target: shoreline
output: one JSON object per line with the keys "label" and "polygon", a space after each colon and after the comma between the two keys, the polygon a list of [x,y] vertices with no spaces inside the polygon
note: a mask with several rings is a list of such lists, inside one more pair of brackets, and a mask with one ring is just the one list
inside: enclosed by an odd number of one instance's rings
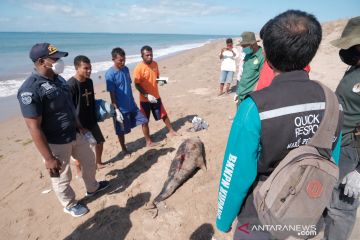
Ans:
{"label": "shoreline", "polygon": [[[0,100],[0,107],[3,111],[3,114],[0,115],[0,123],[1,123],[13,120],[13,119],[22,118],[21,112],[17,98],[16,94],[11,96],[1,97]],[[99,72],[92,74],[91,78],[94,84],[95,94],[99,92],[98,89],[101,89],[102,91],[106,91],[104,74],[105,75],[106,71],[99,71]],[[186,53],[195,49],[201,48],[214,43],[222,41],[218,39],[217,40],[213,40],[208,43],[206,43],[202,46],[190,49],[183,50],[168,54],[168,55],[157,57],[159,58],[153,59],[159,63],[170,58],[176,57],[181,54]],[[133,70],[138,62],[133,62],[126,65],[129,69],[131,75],[131,79],[133,80],[132,76]],[[134,100],[138,103],[137,99]]]}
{"label": "shoreline", "polygon": [[[219,52],[224,45],[224,41],[218,41],[162,59],[158,59],[160,74],[170,78],[169,84],[159,87],[161,98],[173,127],[180,135],[175,137],[167,137],[168,130],[162,121],[155,121],[151,116],[149,125],[151,137],[156,142],[160,142],[161,146],[150,149],[146,147],[141,126],[132,129],[126,136],[126,146],[134,154],[129,158],[124,158],[111,120],[107,120],[99,124],[105,139],[103,155],[103,162],[108,163],[107,167],[96,172],[96,180],[109,180],[112,187],[86,201],[89,213],[80,218],[75,218],[63,213],[62,208],[53,192],[43,193],[51,188],[51,182],[40,155],[32,141],[23,119],[18,117],[0,123],[0,159],[2,166],[0,170],[1,181],[0,230],[4,239],[102,239],[145,239],[149,240],[168,239],[171,235],[173,240],[196,239],[209,239],[216,228],[215,224],[218,204],[218,189],[225,148],[232,123],[229,117],[233,117],[236,111],[236,107],[233,101],[233,93],[217,96],[219,84],[220,68]],[[159,205],[158,217],[153,218],[153,214],[146,209],[161,191],[168,176],[168,171],[179,147],[184,139],[199,137],[204,144],[205,148],[207,171],[200,170],[190,178],[168,198]],[[311,64],[310,79],[319,80],[334,90],[344,73],[346,66],[340,62],[337,49],[331,46],[329,42],[340,35],[346,22],[337,22],[323,26],[323,40],[317,53]],[[195,132],[189,130],[192,126],[191,120],[197,115],[209,124],[208,129]],[[86,190],[82,180],[74,177],[71,182],[78,200],[82,199]],[[105,82],[95,84],[96,97],[109,101],[109,95],[105,90]],[[360,239],[360,221],[357,221],[350,239]],[[231,240],[236,227],[236,220],[232,227],[233,231],[223,236]],[[133,88],[135,101],[139,103],[139,93]],[[321,234],[313,239],[321,239]],[[71,163],[73,174],[75,169]]]}

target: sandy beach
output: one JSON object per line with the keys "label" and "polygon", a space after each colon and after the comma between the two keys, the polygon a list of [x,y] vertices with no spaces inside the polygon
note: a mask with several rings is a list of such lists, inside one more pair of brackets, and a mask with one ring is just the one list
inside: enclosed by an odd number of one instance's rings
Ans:
{"label": "sandy beach", "polygon": [[[161,75],[169,77],[169,84],[159,87],[162,100],[174,127],[182,136],[166,138],[167,131],[162,121],[150,120],[150,129],[153,139],[162,143],[161,147],[150,149],[145,148],[145,141],[140,127],[134,129],[126,136],[127,148],[135,153],[130,159],[124,159],[110,119],[99,124],[106,140],[104,147],[103,159],[109,166],[97,172],[97,180],[110,180],[111,189],[84,201],[90,210],[88,214],[77,219],[63,213],[62,208],[53,192],[41,193],[51,188],[49,176],[26,128],[24,121],[20,116],[0,122],[0,185],[0,239],[130,239],[143,240],[174,239],[209,240],[215,228],[215,220],[217,208],[217,189],[227,137],[232,123],[230,117],[234,116],[236,110],[232,94],[217,97],[220,68],[219,51],[225,44],[221,41],[216,41],[202,47],[180,53],[158,62]],[[206,151],[207,171],[200,170],[171,196],[160,205],[158,218],[153,219],[151,213],[145,209],[160,191],[167,177],[168,169],[178,147],[183,139],[197,136],[204,142]],[[331,46],[329,42],[340,36],[347,20],[340,20],[335,22],[325,23],[323,29],[323,38],[320,49],[311,64],[311,79],[318,80],[335,90],[346,69],[346,65],[341,62],[338,56],[338,49]],[[197,132],[189,132],[193,116],[199,116],[209,123],[209,129]],[[75,177],[74,170],[72,184],[79,200],[84,197],[85,191],[82,180]],[[96,85],[96,98],[111,100],[103,84]],[[360,239],[359,220],[355,226],[351,239]],[[138,104],[138,92],[133,88],[135,99]]]}

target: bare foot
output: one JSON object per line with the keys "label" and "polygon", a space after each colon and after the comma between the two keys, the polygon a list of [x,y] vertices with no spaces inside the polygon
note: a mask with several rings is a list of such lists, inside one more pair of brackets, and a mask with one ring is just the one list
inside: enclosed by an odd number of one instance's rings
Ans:
{"label": "bare foot", "polygon": [[97,163],[97,170],[98,170],[102,169],[106,167],[106,164],[100,163],[101,164]]}
{"label": "bare foot", "polygon": [[146,147],[150,148],[159,146],[159,144],[157,143],[152,142],[148,142],[147,144],[146,142]]}
{"label": "bare foot", "polygon": [[124,158],[127,159],[131,157],[132,156],[131,152],[127,151],[124,151]]}
{"label": "bare foot", "polygon": [[180,134],[175,131],[171,131],[167,134],[170,138],[171,137],[181,136],[181,134]]}
{"label": "bare foot", "polygon": [[221,92],[217,95],[220,96],[224,94],[224,92]]}

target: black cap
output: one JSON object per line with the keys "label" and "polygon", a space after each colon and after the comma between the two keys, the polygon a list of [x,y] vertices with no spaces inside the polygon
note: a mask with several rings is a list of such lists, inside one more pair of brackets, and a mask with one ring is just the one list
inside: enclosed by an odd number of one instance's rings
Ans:
{"label": "black cap", "polygon": [[58,50],[54,45],[47,43],[37,43],[31,48],[29,56],[32,60],[34,62],[36,61],[40,58],[44,58],[48,57],[55,58],[59,58],[68,56],[68,52],[64,52],[58,51]]}

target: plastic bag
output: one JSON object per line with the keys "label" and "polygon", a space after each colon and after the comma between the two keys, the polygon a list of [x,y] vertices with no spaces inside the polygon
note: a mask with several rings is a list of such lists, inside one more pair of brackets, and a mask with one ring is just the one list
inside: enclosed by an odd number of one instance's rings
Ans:
{"label": "plastic bag", "polygon": [[209,124],[207,123],[201,118],[197,116],[195,116],[192,120],[193,128],[195,131],[199,131],[205,129],[207,129],[209,126]]}

